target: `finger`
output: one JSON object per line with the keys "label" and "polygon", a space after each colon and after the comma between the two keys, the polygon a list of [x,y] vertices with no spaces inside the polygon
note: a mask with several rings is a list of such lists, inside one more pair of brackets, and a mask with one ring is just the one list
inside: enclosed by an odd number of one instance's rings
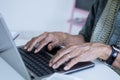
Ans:
{"label": "finger", "polygon": [[66,70],[70,69],[71,67],[80,61],[82,49],[80,47],[79,49],[79,45],[77,48],[70,53],[68,54],[73,58],[66,66],[69,68],[67,69],[66,67],[65,70]]}
{"label": "finger", "polygon": [[[35,45],[40,45],[41,41],[45,39],[46,38],[48,33],[46,32],[42,34],[35,39],[32,43],[29,48],[32,49],[36,46]],[[37,48],[39,46],[35,47]],[[37,43],[38,43],[39,44],[37,44]]]}
{"label": "finger", "polygon": [[57,68],[64,63],[70,59],[70,55],[68,54],[65,55],[59,60],[54,64],[53,65],[53,69],[56,69]]}
{"label": "finger", "polygon": [[39,36],[40,37],[35,37],[30,40],[25,46],[25,50],[26,49],[29,51],[31,51],[37,43],[41,41],[41,40],[45,38],[47,33],[44,33]]}
{"label": "finger", "polygon": [[55,56],[53,56],[53,57],[50,61],[51,64],[53,64],[57,62],[62,56],[70,52],[69,50],[68,52],[68,50],[64,52],[64,50],[60,50],[60,52],[59,50]]}
{"label": "finger", "polygon": [[58,46],[58,41],[54,41],[56,42],[51,42],[48,46],[48,50],[52,50],[55,46]]}
{"label": "finger", "polygon": [[39,42],[38,39],[38,38],[31,40],[31,42],[30,42],[27,50],[30,51],[34,48],[35,45]]}
{"label": "finger", "polygon": [[66,49],[62,49],[59,51],[57,53],[50,61],[51,66],[52,65],[57,62],[60,58],[69,53],[75,48],[73,47],[71,47],[67,49],[65,48]]}
{"label": "finger", "polygon": [[32,43],[33,41],[34,43],[33,39],[33,37],[31,40],[27,42],[27,43],[24,47],[24,49],[28,50],[30,46]]}
{"label": "finger", "polygon": [[79,46],[77,47],[68,54],[72,57],[70,58],[72,58],[76,57],[80,55],[82,50],[83,49],[79,48]]}
{"label": "finger", "polygon": [[79,57],[75,57],[77,58],[73,58],[64,68],[64,70],[68,70],[73,66],[79,62]]}
{"label": "finger", "polygon": [[52,41],[48,38],[50,37],[48,37],[46,38],[40,42],[40,44],[36,50],[35,49],[35,53],[39,52],[41,49],[49,43]]}
{"label": "finger", "polygon": [[54,70],[55,69],[59,67],[59,66],[67,61],[72,58],[75,57],[79,56],[79,52],[78,49],[80,48],[76,48],[76,49],[71,51],[70,53],[65,55],[61,58],[55,63],[53,65]]}
{"label": "finger", "polygon": [[[83,62],[95,60],[89,57],[91,56],[86,55],[87,52],[86,52],[84,53],[83,53],[79,55],[78,56],[78,57],[73,58],[64,68],[64,70],[68,70],[72,67],[79,62]],[[89,54],[89,53],[88,52],[88,54]]]}
{"label": "finger", "polygon": [[24,49],[27,50],[29,45],[30,45],[30,41],[29,41],[25,44]]}

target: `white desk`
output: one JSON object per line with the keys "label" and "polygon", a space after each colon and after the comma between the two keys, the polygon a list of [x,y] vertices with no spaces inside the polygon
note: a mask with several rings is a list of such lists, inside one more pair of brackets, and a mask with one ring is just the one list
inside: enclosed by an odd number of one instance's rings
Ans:
{"label": "white desk", "polygon": [[[120,80],[120,76],[115,72],[107,66],[101,63],[96,61],[95,63],[95,67],[81,71],[77,72],[71,75],[82,78],[84,80]],[[17,46],[22,45],[23,45],[28,41],[26,40],[20,39],[15,41]]]}

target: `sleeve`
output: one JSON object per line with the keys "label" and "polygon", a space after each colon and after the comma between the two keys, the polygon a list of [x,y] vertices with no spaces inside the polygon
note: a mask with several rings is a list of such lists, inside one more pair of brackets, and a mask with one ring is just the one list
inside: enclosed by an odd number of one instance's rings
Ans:
{"label": "sleeve", "polygon": [[99,2],[99,0],[95,0],[90,10],[90,12],[88,16],[87,20],[84,26],[80,32],[79,31],[79,35],[83,35],[86,42],[89,42],[92,34],[92,30],[95,22],[95,17],[96,15]]}

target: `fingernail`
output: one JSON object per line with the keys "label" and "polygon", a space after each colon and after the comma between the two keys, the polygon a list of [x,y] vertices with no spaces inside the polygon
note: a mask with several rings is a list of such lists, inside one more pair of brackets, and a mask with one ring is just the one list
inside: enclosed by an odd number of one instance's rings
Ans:
{"label": "fingernail", "polygon": [[39,52],[38,51],[37,48],[34,52],[35,53]]}
{"label": "fingernail", "polygon": [[49,63],[50,68],[52,65],[52,63]]}
{"label": "fingernail", "polygon": [[53,65],[53,69],[56,69],[57,67],[57,65]]}
{"label": "fingernail", "polygon": [[66,66],[65,65],[64,70],[68,70],[69,68],[70,67]]}
{"label": "fingernail", "polygon": [[49,62],[49,66],[52,67],[53,63],[52,58]]}
{"label": "fingernail", "polygon": [[30,51],[30,48],[28,48],[28,51]]}

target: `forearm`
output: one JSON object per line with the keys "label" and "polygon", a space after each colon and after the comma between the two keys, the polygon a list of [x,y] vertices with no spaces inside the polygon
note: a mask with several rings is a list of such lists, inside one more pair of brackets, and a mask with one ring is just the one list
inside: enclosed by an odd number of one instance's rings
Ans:
{"label": "forearm", "polygon": [[[98,58],[100,58],[106,61],[110,56],[112,52],[112,50],[111,46],[107,45],[105,46],[107,47],[105,47],[103,55]],[[112,65],[113,66],[120,69],[120,53],[119,51],[118,55]]]}

